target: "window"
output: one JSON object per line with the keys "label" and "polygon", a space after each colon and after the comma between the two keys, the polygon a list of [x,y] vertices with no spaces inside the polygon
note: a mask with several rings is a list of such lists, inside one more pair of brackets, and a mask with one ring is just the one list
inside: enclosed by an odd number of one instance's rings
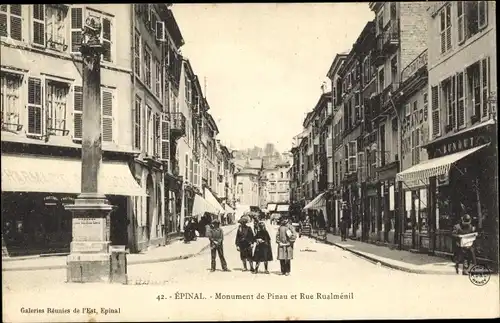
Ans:
{"label": "window", "polygon": [[390,19],[392,20],[396,20],[397,18],[397,13],[396,2],[391,2],[390,5]]}
{"label": "window", "polygon": [[194,179],[194,163],[193,159],[190,159],[189,168],[190,166],[189,178],[189,182],[194,183],[193,181]]}
{"label": "window", "polygon": [[418,100],[415,100],[412,105],[413,107],[411,115],[411,120],[410,127],[414,128],[417,124],[418,116]]}
{"label": "window", "polygon": [[190,80],[188,75],[186,73],[185,84],[186,102],[189,104],[191,104],[192,94],[191,90],[192,92],[191,80]]}
{"label": "window", "polygon": [[32,40],[34,44],[45,46],[45,11],[44,4],[33,4],[33,30],[32,34],[33,38]]}
{"label": "window", "polygon": [[5,5],[0,5],[0,36],[9,37],[12,39],[20,41],[22,40],[22,8],[20,4],[15,4],[7,5],[3,4]]}
{"label": "window", "polygon": [[189,169],[189,157],[187,153],[185,156],[185,171],[184,180],[187,180],[188,179]]}
{"label": "window", "polygon": [[146,113],[145,120],[146,124],[145,128],[146,148],[146,154],[151,156],[153,152],[153,137],[154,139],[153,132],[153,116],[152,107],[146,104]]}
{"label": "window", "polygon": [[398,77],[399,75],[398,70],[398,66],[397,55],[395,55],[391,60],[391,82],[394,84],[398,82]]}
{"label": "window", "polygon": [[420,144],[421,144],[420,140],[421,136],[420,134],[421,128],[417,128],[412,131],[411,138],[411,143],[412,161],[412,165],[417,165],[420,161]]}
{"label": "window", "polygon": [[458,38],[459,44],[478,33],[487,26],[488,22],[488,14],[487,1],[458,1],[457,4],[458,28]]}
{"label": "window", "polygon": [[439,97],[439,87],[434,85],[431,89],[431,97],[432,103],[431,101],[432,125],[432,132],[433,136],[439,136],[440,134],[440,118]]}
{"label": "window", "polygon": [[443,101],[446,105],[447,117],[448,115],[447,124],[449,130],[456,128],[455,127],[455,113],[456,109],[455,92],[456,87],[455,86],[455,75],[442,82],[442,89]]}
{"label": "window", "polygon": [[465,18],[464,1],[457,1],[457,14],[458,20],[457,18],[458,32],[458,42],[460,43],[464,41],[465,39]]}
{"label": "window", "polygon": [[67,21],[67,17],[68,7],[65,5],[46,5],[46,22],[47,44],[50,48],[55,50],[66,51],[68,46],[66,41]]}
{"label": "window", "polygon": [[[98,19],[101,25],[101,31],[100,40],[103,46],[104,52],[101,58],[103,61],[112,62],[112,38],[113,26],[112,19],[109,15],[91,10],[90,9],[84,10],[83,8],[73,7],[71,9],[71,53],[79,53],[82,40],[82,29],[84,21],[87,17],[91,17],[95,19]],[[84,20],[84,14],[87,13],[87,15]]]}
{"label": "window", "polygon": [[440,29],[441,49],[441,53],[445,53],[450,50],[452,46],[451,39],[451,4],[449,3],[444,6],[440,13]]}
{"label": "window", "polygon": [[[113,142],[114,124],[114,103],[115,99],[113,90],[108,88],[101,88],[101,105],[102,141],[105,142]],[[74,86],[74,93],[73,120],[74,124],[73,131],[73,139],[82,139],[82,127],[83,97],[83,88],[80,86]]]}
{"label": "window", "polygon": [[348,144],[348,167],[349,173],[358,171],[357,170],[357,145],[356,141],[350,141]]}
{"label": "window", "polygon": [[372,72],[371,68],[370,55],[367,55],[364,60],[363,63],[363,78],[364,84],[365,86],[370,83],[370,82],[372,78]]}
{"label": "window", "polygon": [[153,117],[153,128],[154,126],[153,133],[153,156],[158,157],[160,157],[161,145],[161,119],[160,114],[154,112]]}
{"label": "window", "polygon": [[28,125],[27,134],[41,136],[43,129],[43,121],[42,114],[43,110],[42,103],[42,83],[40,79],[36,78],[29,78],[28,83]]}
{"label": "window", "polygon": [[426,121],[427,121],[428,117],[428,94],[426,91],[423,95],[423,120]]}
{"label": "window", "polygon": [[169,160],[170,158],[170,135],[169,128],[168,117],[167,113],[162,113],[161,118],[162,118],[161,125],[161,159],[165,160]]}
{"label": "window", "polygon": [[489,58],[481,60],[481,91],[481,102],[482,112],[481,117],[482,119],[487,118],[489,113],[488,109],[489,93],[489,87],[490,69]]}
{"label": "window", "polygon": [[141,52],[142,54],[141,47],[141,37],[138,31],[137,30],[135,31],[134,40],[135,45],[134,50],[134,71],[137,77],[141,78]]}
{"label": "window", "polygon": [[149,46],[145,45],[144,52],[144,80],[147,87],[151,89],[152,83],[152,59],[151,50]]}
{"label": "window", "polygon": [[465,126],[465,117],[466,119],[465,112],[465,93],[464,72],[459,72],[456,77],[457,105],[457,124],[458,128]]}
{"label": "window", "polygon": [[385,83],[384,74],[384,68],[380,69],[378,76],[378,92],[381,93],[383,91],[384,87],[384,81]]}
{"label": "window", "polygon": [[361,107],[360,106],[360,92],[356,92],[354,96],[355,103],[354,104],[354,123],[356,123],[361,120],[362,117],[360,112]]}
{"label": "window", "polygon": [[66,135],[67,131],[66,120],[67,98],[69,90],[69,84],[60,82],[53,81],[49,80],[47,83],[47,90],[45,106],[46,106],[47,119],[47,130],[50,134],[59,135]]}
{"label": "window", "polygon": [[134,148],[139,149],[141,149],[141,143],[142,129],[141,125],[142,121],[141,115],[142,117],[142,99],[138,96],[136,96],[135,104],[134,117]]}
{"label": "window", "polygon": [[158,60],[156,58],[155,60],[156,71],[155,76],[155,95],[159,98],[161,99],[162,95],[162,66]]}
{"label": "window", "polygon": [[381,11],[378,16],[377,19],[377,35],[383,34],[382,33],[384,29],[384,24],[383,19],[384,13],[385,12]]}
{"label": "window", "polygon": [[2,124],[2,129],[14,131],[18,131],[18,129],[22,123],[20,119],[20,108],[21,110],[20,94],[23,76],[20,74],[8,73],[2,71],[1,75],[0,96],[1,94],[0,100]]}

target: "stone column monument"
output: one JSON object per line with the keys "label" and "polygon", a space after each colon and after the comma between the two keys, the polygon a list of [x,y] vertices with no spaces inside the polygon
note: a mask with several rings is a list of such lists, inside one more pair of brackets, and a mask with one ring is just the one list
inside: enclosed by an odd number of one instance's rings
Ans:
{"label": "stone column monument", "polygon": [[105,196],[98,192],[99,172],[102,161],[101,98],[101,90],[100,59],[103,49],[100,39],[101,26],[99,20],[90,17],[85,20],[83,31],[83,38],[80,50],[83,58],[83,77],[82,156],[81,193],[76,199],[74,205],[67,205],[66,209],[73,213],[72,226],[72,240],[70,248],[70,254],[67,259],[67,282],[109,282],[110,275],[109,230],[108,216],[113,208],[108,202]]}

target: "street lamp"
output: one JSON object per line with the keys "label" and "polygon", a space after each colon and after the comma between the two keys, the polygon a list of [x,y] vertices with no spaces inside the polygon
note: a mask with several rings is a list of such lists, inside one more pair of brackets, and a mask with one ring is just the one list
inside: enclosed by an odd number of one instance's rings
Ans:
{"label": "street lamp", "polygon": [[66,210],[72,211],[72,241],[70,247],[70,254],[67,259],[67,282],[109,282],[110,278],[109,229],[109,215],[113,207],[104,196],[98,190],[99,172],[102,161],[101,98],[101,88],[100,59],[104,50],[100,41],[101,25],[98,18],[88,17],[85,22],[82,33],[83,38],[80,50],[83,60],[83,89],[82,142],[81,193],[75,200],[74,205],[65,205]]}

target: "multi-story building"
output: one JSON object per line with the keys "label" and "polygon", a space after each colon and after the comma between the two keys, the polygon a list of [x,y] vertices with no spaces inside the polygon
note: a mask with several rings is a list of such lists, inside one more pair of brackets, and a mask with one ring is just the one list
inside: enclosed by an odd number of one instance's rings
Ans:
{"label": "multi-story building", "polygon": [[[476,241],[477,256],[491,259],[498,264],[498,193],[496,111],[496,3],[487,1],[458,1],[454,2],[438,2],[427,5],[428,49],[429,106],[427,116],[429,123],[429,141],[421,146],[427,150],[429,162],[404,170],[397,178],[405,182],[421,181],[427,184],[426,208],[420,211],[418,206],[408,206],[414,199],[411,194],[404,196],[405,208],[418,213],[411,218],[421,233],[420,227],[425,226],[430,234],[420,234],[420,241],[409,241],[414,248],[430,249],[436,253],[452,251],[453,241],[449,231],[464,213],[468,213],[481,234]],[[422,219],[427,220],[422,225]]]}
{"label": "multi-story building", "polygon": [[[0,31],[1,43],[2,171],[2,217],[5,241],[11,255],[68,251],[71,238],[71,214],[64,209],[64,204],[70,203],[80,191],[80,182],[83,96],[81,44],[83,24],[88,17],[96,18],[102,25],[101,41],[105,50],[101,58],[102,141],[103,161],[99,191],[107,196],[116,209],[110,216],[110,237],[112,244],[126,245],[133,251],[141,243],[158,243],[165,237],[162,171],[168,156],[161,154],[161,141],[155,139],[163,127],[168,130],[168,122],[162,123],[165,118],[163,96],[164,59],[163,52],[165,37],[174,42],[176,49],[182,45],[182,37],[166,4],[153,6],[157,26],[162,33],[160,39],[150,32],[146,23],[139,19],[142,8],[124,4],[54,5],[30,5],[0,5],[0,19],[7,22]],[[129,76],[140,69],[135,68],[136,38],[136,30],[144,44],[153,44],[150,55],[156,70],[148,72],[149,81],[160,82],[141,88],[139,78]],[[150,118],[145,128],[143,117],[148,110],[140,108],[141,124],[135,126],[136,93],[144,99],[144,104],[150,101]],[[152,157],[160,161],[144,172],[138,170],[137,163],[143,157]],[[146,186],[150,194],[146,198]]]}
{"label": "multi-story building", "polygon": [[260,200],[260,181],[262,169],[262,159],[248,159],[243,166],[240,167],[241,161],[237,161],[238,169],[234,175],[235,181],[235,196],[236,206],[259,206]]}
{"label": "multi-story building", "polygon": [[264,200],[260,203],[262,208],[267,208],[267,204],[288,203],[290,198],[289,193],[289,185],[290,179],[288,176],[289,164],[282,164],[280,163],[269,169],[263,169],[262,174],[262,187],[265,187],[265,196],[263,196]]}
{"label": "multi-story building", "polygon": [[371,131],[365,146],[367,154],[367,175],[370,183],[367,187],[367,199],[365,209],[369,212],[370,232],[366,238],[373,242],[399,244],[402,228],[399,218],[395,216],[397,204],[395,177],[401,167],[400,162],[401,134],[399,130],[400,124],[397,113],[399,109],[398,105],[401,70],[419,56],[427,47],[426,2],[401,2],[397,3],[383,2],[372,2],[369,7],[376,14],[375,23],[376,46],[372,51],[370,64],[375,67],[375,75],[376,91],[369,102],[370,107]]}
{"label": "multi-story building", "polygon": [[334,59],[326,76],[331,80],[331,88],[333,115],[332,123],[333,131],[332,137],[333,173],[333,193],[331,197],[333,201],[333,216],[330,222],[331,231],[332,231],[339,235],[340,222],[342,215],[342,191],[341,180],[343,177],[342,167],[344,163],[344,159],[342,145],[342,138],[344,122],[343,117],[342,84],[342,79],[338,73],[344,62],[347,57],[347,54],[337,54]]}

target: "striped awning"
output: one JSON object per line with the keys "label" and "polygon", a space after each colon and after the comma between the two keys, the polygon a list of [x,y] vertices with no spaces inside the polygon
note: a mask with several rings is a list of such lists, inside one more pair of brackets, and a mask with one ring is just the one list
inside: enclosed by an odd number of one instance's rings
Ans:
{"label": "striped awning", "polygon": [[474,148],[452,154],[428,160],[407,169],[401,172],[396,175],[396,181],[409,181],[424,180],[431,177],[436,176],[447,174],[450,170],[452,164],[465,157],[471,154],[488,145],[489,144],[485,144]]}
{"label": "striped awning", "polygon": [[218,214],[218,210],[201,196],[197,194],[195,194],[193,205],[192,215],[197,218],[200,219],[204,214],[206,212],[217,215]]}
{"label": "striped awning", "polygon": [[323,208],[326,204],[326,200],[324,196],[326,192],[322,192],[324,193],[321,193],[317,196],[310,202],[303,208],[305,209],[319,209]]}

